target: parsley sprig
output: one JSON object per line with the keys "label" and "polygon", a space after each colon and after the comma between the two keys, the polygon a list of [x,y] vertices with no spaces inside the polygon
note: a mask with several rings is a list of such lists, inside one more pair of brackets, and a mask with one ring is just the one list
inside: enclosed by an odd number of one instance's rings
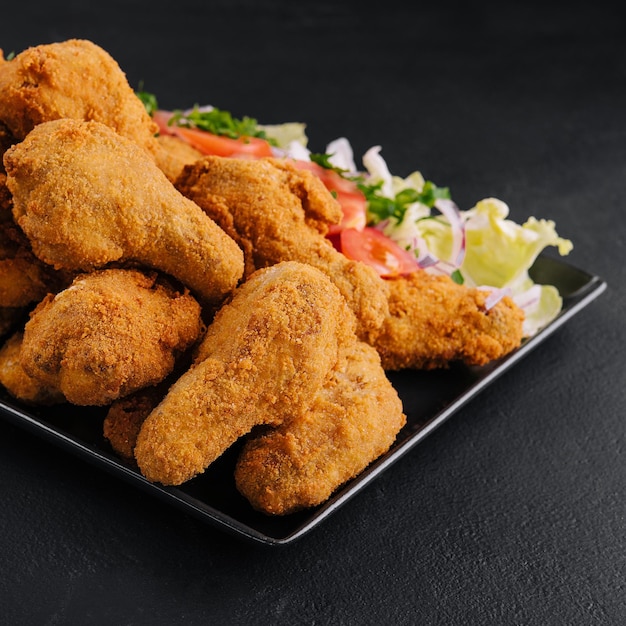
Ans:
{"label": "parsley sprig", "polygon": [[141,84],[139,88],[135,93],[140,100],[143,104],[147,112],[152,116],[158,109],[158,104],[156,96],[150,92],[144,91]]}
{"label": "parsley sprig", "polygon": [[214,134],[234,139],[242,137],[256,137],[272,142],[263,129],[259,128],[257,120],[251,117],[235,118],[230,112],[215,108],[207,110],[195,106],[191,111],[174,111],[170,124],[200,129]]}
{"label": "parsley sprig", "polygon": [[430,208],[434,207],[437,199],[451,199],[449,188],[436,186],[432,181],[426,181],[420,191],[410,188],[402,190],[396,194],[394,198],[385,197],[381,193],[382,182],[375,184],[356,183],[365,196],[368,204],[368,212],[373,218],[377,222],[392,218],[401,224],[410,205],[418,202]]}
{"label": "parsley sprig", "polygon": [[369,218],[372,222],[377,223],[393,217],[399,224],[403,220],[410,205],[418,202],[432,209],[438,199],[451,199],[449,187],[439,187],[430,181],[426,181],[420,191],[410,188],[402,190],[396,194],[394,198],[389,198],[381,194],[382,181],[373,184],[367,182],[363,175],[350,175],[347,170],[336,167],[330,162],[331,154],[311,154],[310,159],[322,167],[334,171],[343,177],[356,183],[358,188],[364,195],[367,201]]}

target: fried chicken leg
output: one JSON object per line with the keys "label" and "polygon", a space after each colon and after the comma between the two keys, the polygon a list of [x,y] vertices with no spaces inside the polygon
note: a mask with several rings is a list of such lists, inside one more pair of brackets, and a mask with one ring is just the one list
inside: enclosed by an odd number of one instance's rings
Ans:
{"label": "fried chicken leg", "polygon": [[[130,139],[154,155],[157,148],[155,137],[158,128],[128,83],[126,76],[117,63],[105,50],[88,40],[72,39],[62,42],[35,46],[22,51],[9,61],[0,62],[0,128],[4,126],[15,142],[21,141],[37,124],[61,118],[98,121],[112,127],[117,133]],[[3,134],[0,130],[0,147]]]}
{"label": "fried chicken leg", "polygon": [[15,398],[29,405],[39,405],[44,406],[62,403],[66,401],[62,393],[55,387],[51,387],[29,376],[21,366],[20,355],[23,338],[23,333],[21,330],[13,333],[5,342],[0,350],[0,384]]}
{"label": "fried chicken leg", "polygon": [[191,295],[177,291],[154,273],[148,275],[136,270],[109,269],[78,276],[69,287],[56,295],[50,294],[35,309],[25,326],[19,361],[26,374],[48,387],[62,392],[69,402],[79,405],[104,405],[144,387],[157,384],[172,371],[177,357],[199,339],[204,328],[199,305]]}
{"label": "fried chicken leg", "polygon": [[137,438],[135,457],[141,471],[148,480],[169,485],[181,484],[199,474],[237,440],[259,424],[277,425],[307,409],[332,368],[336,366],[341,345],[354,336],[355,320],[338,290],[324,274],[309,265],[295,262],[285,262],[257,271],[236,291],[231,302],[220,309],[198,349],[195,364],[173,384],[165,398],[145,420]]}
{"label": "fried chicken leg", "polygon": [[310,172],[298,169],[286,160],[278,159],[249,160],[208,156],[184,168],[176,183],[177,188],[196,203],[229,234],[240,244],[246,256],[246,273],[281,261],[294,260],[310,264],[327,274],[339,289],[356,315],[359,325],[357,331],[360,337],[375,333],[388,313],[385,283],[371,267],[348,259],[336,250],[325,236],[329,223],[340,222],[341,210],[339,205],[317,177]]}
{"label": "fried chicken leg", "polygon": [[490,361],[502,357],[520,345],[522,338],[523,311],[508,297],[503,298],[492,307],[487,309],[488,291],[457,284],[447,276],[435,276],[420,270],[407,276],[389,281],[390,293],[389,301],[390,313],[373,343],[381,356],[385,370],[446,368],[452,361],[461,361],[469,365],[484,365]]}
{"label": "fried chicken leg", "polygon": [[127,261],[142,264],[174,276],[207,304],[218,305],[230,294],[243,274],[243,253],[234,241],[193,202],[180,194],[146,153],[133,142],[118,135],[110,128],[100,123],[65,119],[39,124],[22,142],[5,152],[4,161],[7,172],[7,185],[13,196],[13,214],[16,222],[27,235],[36,256],[57,268],[87,271],[115,262]]}
{"label": "fried chicken leg", "polygon": [[235,474],[237,488],[248,500],[254,508],[268,514],[283,515],[322,503],[340,486],[358,474],[377,458],[389,449],[406,420],[400,399],[382,369],[379,356],[374,348],[364,342],[356,341],[343,348],[341,365],[334,369],[317,394],[309,410],[283,424],[247,441],[238,459]]}

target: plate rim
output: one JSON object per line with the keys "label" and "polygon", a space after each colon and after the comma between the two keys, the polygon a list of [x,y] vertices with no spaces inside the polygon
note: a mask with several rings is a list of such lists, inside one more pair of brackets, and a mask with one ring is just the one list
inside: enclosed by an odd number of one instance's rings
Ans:
{"label": "plate rim", "polygon": [[134,468],[125,464],[113,454],[97,448],[50,425],[28,413],[28,407],[21,408],[18,401],[6,402],[0,397],[0,417],[63,448],[86,461],[101,468],[205,522],[232,535],[266,546],[282,546],[293,543],[313,530],[372,482],[387,469],[414,448],[451,417],[503,374],[510,369],[579,312],[603,293],[608,285],[604,280],[562,260],[540,254],[538,259],[561,270],[581,273],[587,280],[577,290],[563,297],[564,305],[558,316],[544,328],[514,351],[496,362],[485,366],[485,374],[447,405],[436,413],[417,430],[392,446],[389,451],[373,462],[357,476],[341,487],[324,503],[314,508],[304,521],[289,532],[280,536],[271,535],[240,521],[234,517],[196,498],[179,487],[165,487],[148,481]]}

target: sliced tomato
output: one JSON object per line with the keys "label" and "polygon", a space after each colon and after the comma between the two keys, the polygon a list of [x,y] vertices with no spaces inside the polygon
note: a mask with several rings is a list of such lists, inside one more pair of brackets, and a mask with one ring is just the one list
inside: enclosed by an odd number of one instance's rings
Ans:
{"label": "sliced tomato", "polygon": [[338,234],[345,229],[349,228],[357,230],[364,230],[367,221],[366,212],[366,200],[362,193],[345,193],[337,192],[336,197],[342,209],[343,216],[340,223],[330,225],[328,235]]}
{"label": "sliced tomato", "polygon": [[367,220],[366,210],[367,204],[365,197],[354,182],[344,178],[334,171],[322,167],[314,162],[297,160],[295,164],[298,168],[308,170],[314,173],[334,195],[342,207],[343,217],[339,224],[331,225],[329,229],[329,235],[335,235],[347,228],[361,230],[366,226]]}
{"label": "sliced tomato", "polygon": [[193,128],[189,128],[176,126],[171,128],[175,135],[183,139],[198,150],[204,154],[227,157],[236,156],[241,156],[254,157],[258,158],[272,156],[272,152],[270,144],[263,139],[252,137],[242,137],[234,139]]}
{"label": "sliced tomato", "polygon": [[153,120],[157,124],[159,129],[159,133],[163,135],[170,135],[174,134],[174,128],[168,125],[169,121],[173,115],[173,113],[169,111],[163,110],[158,110],[153,113]]}
{"label": "sliced tomato", "polygon": [[360,261],[374,268],[381,277],[389,277],[405,275],[420,269],[415,257],[403,249],[378,229],[366,226],[363,230],[345,229],[339,235],[339,244],[341,252],[347,257],[353,260]]}
{"label": "sliced tomato", "polygon": [[172,135],[176,136],[188,143],[204,154],[229,157],[234,156],[243,156],[257,158],[272,156],[271,145],[263,139],[254,137],[243,137],[236,139],[214,134],[203,130],[167,124],[174,113],[164,110],[158,110],[153,115],[153,120],[158,124],[160,134]]}

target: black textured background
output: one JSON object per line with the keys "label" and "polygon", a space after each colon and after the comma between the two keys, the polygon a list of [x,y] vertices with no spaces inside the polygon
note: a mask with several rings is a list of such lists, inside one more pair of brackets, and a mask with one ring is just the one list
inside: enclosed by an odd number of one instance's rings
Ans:
{"label": "black textured background", "polygon": [[506,200],[517,222],[531,215],[555,219],[560,234],[575,241],[569,262],[607,280],[607,292],[308,536],[289,546],[269,549],[248,544],[192,519],[10,424],[0,420],[0,623],[15,625],[271,624],[616,625],[626,623],[626,568],[625,347],[626,27],[621,11],[598,3],[515,2],[433,3],[234,0],[161,3],[68,1],[62,2],[11,2],[0,8],[0,46],[6,53],[72,37],[90,38],[113,54],[132,84],[156,93],[165,109],[209,103],[266,122],[307,121],[311,147],[318,151],[339,134],[351,139],[358,157],[371,145],[380,145],[392,171],[403,176],[418,168],[428,178],[449,187],[462,209],[489,195]]}

